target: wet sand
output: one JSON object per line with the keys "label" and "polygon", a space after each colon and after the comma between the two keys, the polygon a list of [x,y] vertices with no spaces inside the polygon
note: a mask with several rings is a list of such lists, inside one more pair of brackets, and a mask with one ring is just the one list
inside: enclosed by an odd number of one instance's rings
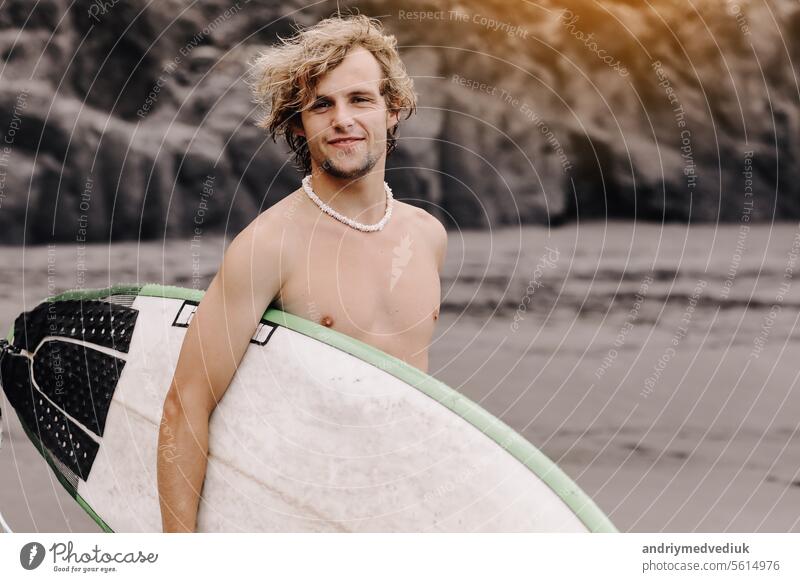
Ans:
{"label": "wet sand", "polygon": [[[798,225],[758,226],[743,234],[738,225],[686,227],[618,222],[568,226],[554,231],[538,228],[452,233],[443,282],[443,306],[430,356],[430,372],[504,420],[557,462],[604,510],[621,531],[800,531],[800,391],[797,362],[800,344],[800,262],[793,263],[789,252],[800,244]],[[122,282],[157,282],[206,288],[222,257],[224,239],[207,237],[193,250],[187,240],[88,247],[83,257],[74,246],[0,249],[0,323],[6,330],[20,310],[33,308],[46,294],[81,285],[89,289]],[[15,531],[100,531],[62,488],[22,433],[15,416],[3,398],[4,445],[0,453],[0,509]],[[56,272],[48,287],[48,258]],[[192,250],[200,251],[200,261],[192,267]],[[76,261],[85,264],[86,272],[76,270]]]}

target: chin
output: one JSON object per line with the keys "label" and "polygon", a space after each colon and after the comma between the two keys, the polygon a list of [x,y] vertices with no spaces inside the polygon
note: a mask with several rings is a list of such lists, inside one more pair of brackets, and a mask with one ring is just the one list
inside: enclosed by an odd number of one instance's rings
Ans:
{"label": "chin", "polygon": [[370,158],[366,158],[359,161],[359,163],[355,163],[344,165],[332,163],[330,158],[323,160],[321,165],[322,169],[332,176],[343,179],[352,179],[361,177],[367,175],[376,164]]}
{"label": "chin", "polygon": [[338,167],[333,168],[329,167],[326,170],[328,174],[334,177],[342,179],[353,179],[361,177],[367,174],[369,171],[362,168],[356,168],[350,169]]}

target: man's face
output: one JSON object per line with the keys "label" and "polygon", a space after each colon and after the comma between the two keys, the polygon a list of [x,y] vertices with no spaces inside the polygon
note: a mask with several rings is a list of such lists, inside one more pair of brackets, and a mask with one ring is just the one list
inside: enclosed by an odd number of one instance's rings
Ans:
{"label": "man's face", "polygon": [[383,74],[379,63],[369,51],[361,47],[356,47],[347,53],[340,65],[329,71],[319,79],[315,93],[315,98],[307,109],[301,112],[302,129],[295,129],[296,133],[306,137],[313,166],[320,167],[334,177],[345,179],[355,179],[367,174],[386,153],[386,131],[397,123],[399,114],[387,111],[384,99],[379,92],[379,84]]}

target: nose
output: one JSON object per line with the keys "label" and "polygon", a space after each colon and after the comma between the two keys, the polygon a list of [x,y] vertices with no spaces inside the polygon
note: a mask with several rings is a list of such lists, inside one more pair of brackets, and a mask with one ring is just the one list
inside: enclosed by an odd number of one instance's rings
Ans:
{"label": "nose", "polygon": [[336,128],[349,129],[354,123],[352,113],[346,105],[337,104],[333,113],[332,125]]}

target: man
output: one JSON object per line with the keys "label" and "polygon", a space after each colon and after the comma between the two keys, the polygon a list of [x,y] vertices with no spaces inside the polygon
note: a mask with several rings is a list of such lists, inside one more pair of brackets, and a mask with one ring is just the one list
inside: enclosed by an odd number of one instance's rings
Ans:
{"label": "man", "polygon": [[393,199],[384,177],[386,157],[395,145],[395,133],[401,109],[415,110],[413,87],[398,56],[394,37],[383,35],[378,22],[361,15],[326,19],[265,54],[254,63],[254,94],[271,111],[258,125],[286,138],[307,177],[302,186],[260,215],[230,243],[218,273],[214,277],[189,326],[165,403],[159,436],[158,483],[164,531],[195,531],[199,500],[207,464],[209,418],[227,388],[267,306],[273,303],[279,308],[357,338],[427,371],[427,352],[440,306],[440,274],[446,251],[446,230],[428,213]]}

